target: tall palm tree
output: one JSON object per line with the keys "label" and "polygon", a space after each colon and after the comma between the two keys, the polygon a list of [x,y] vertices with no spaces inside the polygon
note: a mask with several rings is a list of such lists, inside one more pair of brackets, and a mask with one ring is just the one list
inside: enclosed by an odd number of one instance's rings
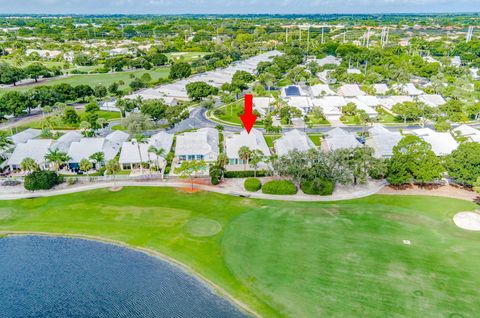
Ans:
{"label": "tall palm tree", "polygon": [[89,159],[94,161],[95,165],[96,170],[97,169],[102,165],[105,160],[105,156],[103,152],[97,152],[93,154],[89,157]]}
{"label": "tall palm tree", "polygon": [[252,151],[250,155],[250,163],[251,165],[254,169],[254,177],[256,177],[257,170],[258,166],[258,164],[263,162],[265,161],[265,157],[263,152],[261,150],[257,149],[253,151]]}
{"label": "tall palm tree", "polygon": [[52,163],[53,163],[55,172],[56,171],[58,171],[61,165],[69,161],[71,158],[68,154],[57,149],[50,149],[48,152],[44,157],[47,162]]}
{"label": "tall palm tree", "polygon": [[241,146],[238,151],[239,159],[243,160],[244,162],[244,169],[245,171],[252,152],[247,146]]}
{"label": "tall palm tree", "polygon": [[140,162],[140,169],[142,175],[143,173],[143,160],[141,150],[141,144],[145,144],[147,140],[149,138],[142,134],[137,134],[136,136],[135,134],[135,139],[136,139],[139,156]]}
{"label": "tall palm tree", "polygon": [[160,157],[164,157],[166,153],[165,149],[161,148],[156,148],[155,146],[151,146],[148,148],[148,152],[154,154],[156,157],[156,165],[157,169],[160,169],[160,164],[159,159]]}

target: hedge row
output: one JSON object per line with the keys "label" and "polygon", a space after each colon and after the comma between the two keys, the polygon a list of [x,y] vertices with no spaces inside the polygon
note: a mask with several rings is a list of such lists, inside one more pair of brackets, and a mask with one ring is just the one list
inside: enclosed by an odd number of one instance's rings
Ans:
{"label": "hedge row", "polygon": [[[247,178],[254,177],[254,171],[227,171],[224,176],[226,178]],[[267,171],[262,171],[257,171],[256,176],[259,177],[263,177],[267,176]]]}
{"label": "hedge row", "polygon": [[304,193],[310,195],[320,195],[324,196],[333,194],[334,188],[334,184],[333,182],[329,180],[319,179],[316,179],[312,180],[305,180],[301,182],[301,188]]}
{"label": "hedge row", "polygon": [[48,190],[59,184],[63,182],[63,177],[59,176],[56,172],[47,170],[38,170],[40,171],[35,171],[27,175],[24,180],[24,185],[25,189],[30,191],[43,190]]}
{"label": "hedge row", "polygon": [[244,185],[245,190],[251,192],[255,192],[259,191],[262,187],[261,181],[259,179],[255,178],[249,178],[245,180]]}
{"label": "hedge row", "polygon": [[265,194],[282,195],[292,195],[297,193],[297,189],[295,185],[295,184],[288,180],[273,180],[275,181],[270,181],[264,184],[262,188],[262,192]]}

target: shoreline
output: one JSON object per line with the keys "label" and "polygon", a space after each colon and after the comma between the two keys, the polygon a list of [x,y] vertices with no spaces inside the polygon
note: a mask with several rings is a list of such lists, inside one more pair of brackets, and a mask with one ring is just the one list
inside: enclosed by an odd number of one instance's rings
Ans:
{"label": "shoreline", "polygon": [[149,256],[168,263],[184,273],[191,276],[197,280],[207,288],[212,291],[213,294],[226,300],[242,312],[254,317],[261,318],[262,316],[249,306],[234,297],[223,288],[213,282],[187,265],[163,253],[150,249],[131,245],[121,241],[95,236],[80,234],[72,234],[45,232],[23,231],[0,231],[0,239],[3,237],[28,236],[38,236],[87,240],[99,243],[108,244],[119,247],[142,253]]}

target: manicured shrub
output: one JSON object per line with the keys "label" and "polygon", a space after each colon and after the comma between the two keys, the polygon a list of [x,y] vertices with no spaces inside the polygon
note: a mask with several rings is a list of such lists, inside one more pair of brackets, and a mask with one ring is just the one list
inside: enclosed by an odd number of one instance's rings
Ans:
{"label": "manicured shrub", "polygon": [[333,192],[334,188],[334,184],[333,182],[329,180],[319,179],[316,179],[312,180],[305,180],[301,182],[301,187],[302,191],[306,194],[313,195],[331,195]]}
{"label": "manicured shrub", "polygon": [[245,180],[244,185],[245,190],[251,192],[255,192],[259,191],[262,187],[261,181],[259,179],[255,178],[249,178]]}
{"label": "manicured shrub", "polygon": [[63,182],[63,178],[55,172],[46,170],[38,170],[40,171],[35,171],[29,174],[25,177],[24,184],[25,189],[30,191],[41,190],[48,190],[59,184]]}
{"label": "manicured shrub", "polygon": [[[254,177],[254,171],[226,171],[224,177],[227,178],[247,178]],[[257,171],[256,176],[259,177],[265,177],[267,174],[267,172],[265,171]]]}
{"label": "manicured shrub", "polygon": [[282,195],[292,195],[297,193],[297,189],[296,187],[291,181],[287,180],[273,180],[275,181],[270,181],[264,184],[262,188],[262,192],[265,194]]}

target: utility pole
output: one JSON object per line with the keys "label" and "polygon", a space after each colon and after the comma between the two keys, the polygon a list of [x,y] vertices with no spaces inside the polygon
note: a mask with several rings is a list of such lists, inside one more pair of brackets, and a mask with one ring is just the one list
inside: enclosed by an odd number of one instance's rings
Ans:
{"label": "utility pole", "polygon": [[309,53],[310,43],[310,25],[308,25],[307,34],[307,54]]}
{"label": "utility pole", "polygon": [[474,28],[473,26],[469,26],[467,33],[466,39],[466,43],[470,42],[473,36],[473,32]]}

